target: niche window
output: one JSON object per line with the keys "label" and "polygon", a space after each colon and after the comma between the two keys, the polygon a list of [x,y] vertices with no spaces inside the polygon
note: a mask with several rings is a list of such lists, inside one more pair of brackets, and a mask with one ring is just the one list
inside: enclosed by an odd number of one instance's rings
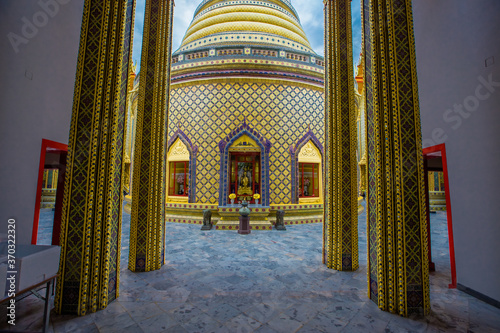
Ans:
{"label": "niche window", "polygon": [[322,203],[322,197],[323,193],[322,186],[322,163],[321,154],[319,150],[313,142],[310,140],[300,149],[298,156],[297,185],[298,203]]}
{"label": "niche window", "polygon": [[168,162],[167,179],[167,187],[168,189],[167,202],[189,202],[190,184],[190,165],[190,154],[185,144],[179,139],[177,139],[169,150],[167,157]]}
{"label": "niche window", "polygon": [[180,161],[178,162],[170,162],[169,169],[170,173],[169,178],[169,196],[188,196],[189,186],[189,161]]}
{"label": "niche window", "polygon": [[299,163],[299,197],[319,197],[319,163]]}

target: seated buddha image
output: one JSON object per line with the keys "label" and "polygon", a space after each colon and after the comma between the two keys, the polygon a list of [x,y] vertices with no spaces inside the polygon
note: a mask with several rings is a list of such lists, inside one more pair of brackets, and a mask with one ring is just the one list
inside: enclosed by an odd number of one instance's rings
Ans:
{"label": "seated buddha image", "polygon": [[242,173],[240,177],[240,186],[238,189],[238,194],[240,195],[249,194],[247,195],[252,195],[253,193],[250,187],[249,186],[250,180],[247,174],[248,174],[248,170],[249,169],[245,168]]}

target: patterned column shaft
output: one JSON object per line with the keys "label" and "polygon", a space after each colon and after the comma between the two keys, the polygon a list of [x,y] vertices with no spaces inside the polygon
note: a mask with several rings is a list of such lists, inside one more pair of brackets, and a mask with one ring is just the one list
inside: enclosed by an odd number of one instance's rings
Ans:
{"label": "patterned column shaft", "polygon": [[325,176],[326,184],[325,211],[327,267],[335,269],[352,271],[358,268],[357,202],[357,166],[356,151],[357,147],[356,118],[354,100],[354,79],[352,55],[352,37],[350,0],[325,0],[325,51],[326,59],[325,82],[325,120],[327,128],[326,135],[326,172]]}
{"label": "patterned column shaft", "polygon": [[427,252],[427,233],[426,226],[421,135],[411,0],[363,0],[363,23],[365,66],[365,77],[368,149],[368,245],[369,256],[368,269],[370,298],[382,309],[405,316],[415,313],[428,313],[430,309]]}
{"label": "patterned column shaft", "polygon": [[84,315],[104,308],[118,296],[120,251],[122,192],[122,165],[128,66],[130,56],[135,0],[120,0],[108,1],[86,0],[84,5],[70,133],[61,225],[61,256],[55,306],[58,313]]}
{"label": "patterned column shaft", "polygon": [[165,189],[166,153],[166,130],[168,126],[168,107],[170,91],[170,72],[173,6],[173,0],[146,0],[140,79],[133,166],[131,226],[129,264],[129,269],[133,271],[149,271],[161,268],[164,261]]}
{"label": "patterned column shaft", "polygon": [[429,185],[430,191],[434,191],[436,190],[435,187],[435,172],[430,172],[429,183]]}

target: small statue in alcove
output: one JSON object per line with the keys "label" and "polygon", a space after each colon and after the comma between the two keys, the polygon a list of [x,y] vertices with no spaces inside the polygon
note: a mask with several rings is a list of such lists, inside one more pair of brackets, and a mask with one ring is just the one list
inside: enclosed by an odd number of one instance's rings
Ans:
{"label": "small statue in alcove", "polygon": [[184,193],[184,188],[183,183],[184,185],[184,179],[183,175],[179,175],[176,180],[178,184],[179,188],[178,193],[179,195],[183,195]]}
{"label": "small statue in alcove", "polygon": [[310,183],[309,178],[304,178],[304,194],[302,195],[307,196],[309,196],[308,189],[308,187]]}

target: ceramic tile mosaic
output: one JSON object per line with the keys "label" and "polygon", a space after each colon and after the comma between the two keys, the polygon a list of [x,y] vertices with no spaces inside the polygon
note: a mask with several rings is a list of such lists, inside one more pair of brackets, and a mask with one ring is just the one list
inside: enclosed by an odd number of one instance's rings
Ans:
{"label": "ceramic tile mosaic", "polygon": [[[262,164],[263,171],[269,171],[269,204],[291,204],[292,196],[290,146],[294,146],[309,131],[322,140],[324,134],[323,105],[323,93],[316,90],[293,86],[258,83],[212,83],[201,85],[189,86],[172,89],[170,102],[169,133],[174,133],[180,128],[198,148],[196,178],[196,203],[215,204],[219,202],[219,189],[221,182],[225,190],[224,179],[220,179],[221,159],[219,145],[221,141],[238,135],[237,130],[246,124],[248,131],[252,130],[271,144],[268,164]],[[261,184],[267,184],[264,179]],[[307,123],[302,119],[308,119]]]}

